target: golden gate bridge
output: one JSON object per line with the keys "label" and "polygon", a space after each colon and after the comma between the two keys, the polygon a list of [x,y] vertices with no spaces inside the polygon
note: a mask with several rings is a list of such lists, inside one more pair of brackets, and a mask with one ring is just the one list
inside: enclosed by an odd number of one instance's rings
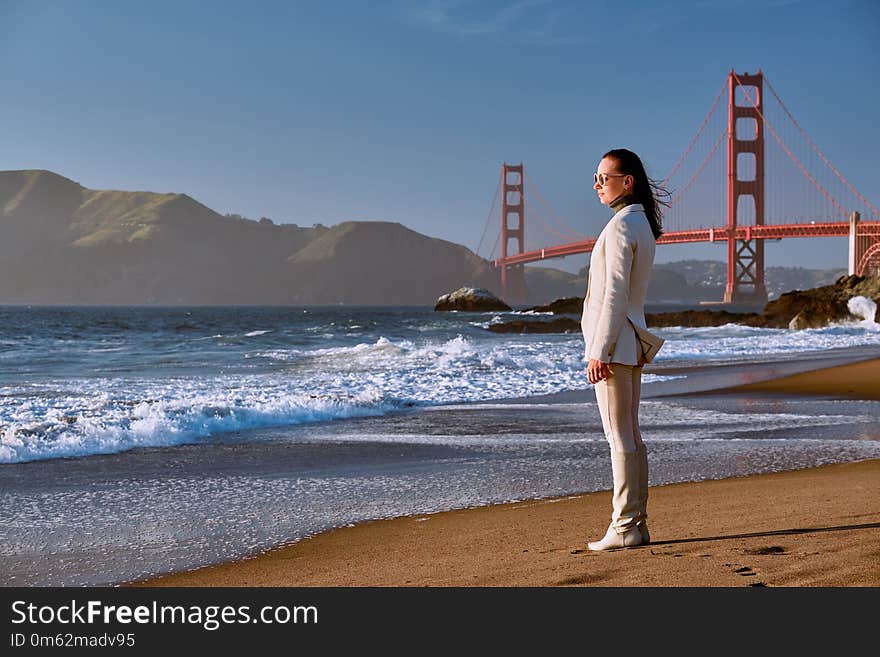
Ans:
{"label": "golden gate bridge", "polygon": [[[795,119],[762,72],[736,74],[732,69],[708,112],[677,163],[660,183],[672,192],[663,220],[664,234],[658,239],[658,245],[705,242],[725,244],[727,253],[727,277],[723,303],[762,305],[768,300],[764,279],[764,241],[790,238],[847,237],[849,241],[848,273],[880,276],[880,212],[832,164]],[[481,248],[501,191],[501,226],[489,258],[500,271],[502,296],[510,303],[528,303],[524,264],[592,251],[597,238],[577,232],[552,212],[521,164],[503,164],[489,216],[476,252]],[[529,201],[530,245],[525,242],[526,197]],[[719,108],[726,91],[727,115]],[[493,257],[500,241],[500,257]]]}

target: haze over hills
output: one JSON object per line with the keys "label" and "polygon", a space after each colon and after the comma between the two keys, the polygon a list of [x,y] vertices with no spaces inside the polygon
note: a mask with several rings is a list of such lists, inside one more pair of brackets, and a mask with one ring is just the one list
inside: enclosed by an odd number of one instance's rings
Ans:
{"label": "haze over hills", "polygon": [[440,295],[465,284],[498,289],[498,274],[490,264],[460,245],[416,233],[396,222],[345,222],[329,228],[319,225],[309,228],[221,215],[184,194],[90,190],[50,171],[0,171],[0,303],[67,304],[353,304],[432,305]]}
{"label": "haze over hills", "polygon": [[[719,299],[723,295],[726,283],[727,262],[713,260],[684,260],[671,263],[655,264],[654,271],[655,276],[662,272],[670,272],[682,276],[696,298],[703,300]],[[769,299],[775,299],[783,293],[797,289],[807,289],[829,285],[849,272],[846,268],[828,269],[814,269],[798,267],[774,267],[766,266],[765,271],[765,283]]]}
{"label": "haze over hills", "polygon": [[[130,304],[183,305],[294,304],[434,305],[438,297],[465,285],[483,287],[500,296],[500,271],[464,246],[424,235],[393,221],[348,221],[329,227],[317,223],[312,228],[220,214],[184,194],[90,190],[57,174],[44,170],[0,171],[0,304]],[[716,275],[725,265],[712,261],[687,261],[656,266],[648,300],[719,299],[724,285],[716,289]],[[586,288],[586,267],[576,274],[544,267],[526,266],[530,303],[545,303],[560,297],[583,295]],[[768,267],[767,277],[771,295],[776,278],[785,289],[821,284],[835,272]]]}

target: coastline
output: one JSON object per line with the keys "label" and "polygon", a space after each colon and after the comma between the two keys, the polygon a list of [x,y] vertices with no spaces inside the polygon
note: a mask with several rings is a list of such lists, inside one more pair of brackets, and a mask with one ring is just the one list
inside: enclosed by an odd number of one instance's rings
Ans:
{"label": "coastline", "polygon": [[[584,544],[603,533],[610,513],[609,491],[596,492],[369,521],[331,530],[251,557],[213,566],[136,581],[131,586],[753,586],[880,586],[880,573],[875,546],[880,533],[880,458],[801,469],[651,487],[649,510],[653,542],[647,546],[604,553],[589,553]],[[710,391],[714,394],[752,393],[878,400],[875,381],[880,373],[880,359],[873,359]]]}

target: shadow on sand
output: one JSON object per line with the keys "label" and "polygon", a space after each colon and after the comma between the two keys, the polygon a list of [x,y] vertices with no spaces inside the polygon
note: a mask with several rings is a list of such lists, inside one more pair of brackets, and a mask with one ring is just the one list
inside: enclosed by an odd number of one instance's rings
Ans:
{"label": "shadow on sand", "polygon": [[792,535],[815,533],[821,532],[855,530],[861,529],[880,528],[880,522],[870,523],[824,527],[815,527],[784,529],[780,530],[707,537],[698,537],[682,539],[664,540],[653,540],[644,546],[654,546],[680,544],[698,542],[761,537]]}

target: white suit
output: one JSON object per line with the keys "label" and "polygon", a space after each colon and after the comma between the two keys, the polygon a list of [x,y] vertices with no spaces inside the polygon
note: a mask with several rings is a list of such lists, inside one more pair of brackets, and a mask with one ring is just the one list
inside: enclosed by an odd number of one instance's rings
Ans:
{"label": "white suit", "polygon": [[650,542],[647,524],[648,468],[646,447],[641,439],[638,416],[642,365],[652,360],[664,340],[647,331],[644,306],[655,253],[656,241],[642,205],[632,204],[618,210],[600,233],[591,255],[588,286],[581,322],[587,360],[594,359],[609,363],[610,375],[594,385],[605,436],[610,446],[614,484],[612,503],[612,521],[603,540],[589,545],[591,551]]}
{"label": "white suit", "polygon": [[585,343],[585,358],[631,365],[643,364],[642,354],[648,352],[648,363],[664,341],[647,331],[644,307],[656,246],[656,241],[642,205],[632,204],[623,208],[615,214],[600,233],[591,255],[588,289],[584,303],[581,325]]}

